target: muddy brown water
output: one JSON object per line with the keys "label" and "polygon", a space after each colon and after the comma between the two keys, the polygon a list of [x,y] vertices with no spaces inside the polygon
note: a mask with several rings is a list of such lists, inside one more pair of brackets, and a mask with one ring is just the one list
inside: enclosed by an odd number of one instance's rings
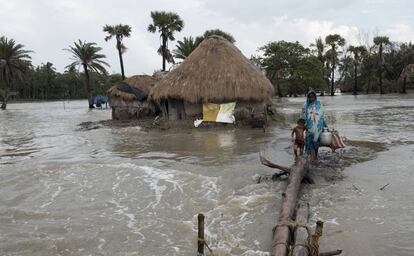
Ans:
{"label": "muddy brown water", "polygon": [[[78,123],[110,119],[110,110],[87,110],[85,101],[10,104],[7,111],[0,111],[0,255],[196,255],[196,216],[200,211],[206,215],[206,239],[217,255],[267,255],[271,244],[271,233],[277,217],[284,181],[257,182],[258,176],[270,176],[275,171],[259,164],[258,152],[264,149],[271,160],[289,166],[293,159],[290,149],[289,128],[297,117],[305,98],[282,99],[276,101],[279,110],[286,116],[287,128],[273,127],[266,131],[239,129],[217,130],[195,129],[170,132],[146,131],[137,127],[106,127],[85,131],[78,131]],[[339,129],[343,135],[350,139],[385,143],[387,150],[353,147],[338,153],[323,152],[321,165],[317,171],[323,178],[313,185],[305,187],[304,199],[311,204],[311,223],[319,219],[325,221],[324,235],[321,240],[321,250],[344,249],[343,255],[414,255],[414,157],[414,95],[371,96],[349,96],[321,97],[328,114],[330,126]],[[387,183],[385,190],[378,190]]]}

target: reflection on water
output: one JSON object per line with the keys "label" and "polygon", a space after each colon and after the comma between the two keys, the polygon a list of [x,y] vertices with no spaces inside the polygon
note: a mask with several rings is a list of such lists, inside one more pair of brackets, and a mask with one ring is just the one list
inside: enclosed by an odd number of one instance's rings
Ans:
{"label": "reflection on water", "polygon": [[202,165],[219,165],[223,163],[232,161],[244,155],[258,152],[261,143],[270,137],[261,130],[215,130],[211,131],[207,130],[193,131],[174,131],[174,133],[150,132],[143,131],[136,129],[131,132],[132,128],[123,128],[119,130],[113,131],[116,137],[111,139],[111,144],[113,143],[111,151],[117,156],[129,158],[146,158],[151,157],[153,158],[178,159],[192,163],[195,161]]}
{"label": "reflection on water", "polygon": [[[196,217],[199,212],[205,212],[207,239],[218,255],[266,255],[271,245],[271,227],[275,225],[283,182],[256,183],[257,175],[271,175],[274,171],[261,165],[258,160],[258,151],[265,149],[269,158],[283,165],[291,165],[290,128],[271,128],[266,131],[242,129],[219,130],[197,129],[177,131],[145,131],[137,127],[109,127],[87,131],[77,131],[80,122],[110,119],[110,110],[88,110],[84,101],[62,102],[10,104],[8,110],[0,113],[0,255],[194,255],[196,242]],[[323,219],[327,223],[322,242],[323,250],[344,249],[343,255],[412,255],[413,221],[414,190],[412,182],[414,129],[414,96],[388,95],[384,96],[341,96],[320,98],[326,107],[329,124],[349,139],[385,142],[391,150],[378,153],[374,150],[352,147],[333,155],[326,151],[321,154],[323,160],[321,166],[313,171],[323,178],[316,184],[306,188],[305,198],[311,203],[312,221]],[[303,103],[304,98],[275,99],[278,109],[285,114],[288,125],[294,124]],[[391,183],[384,192],[377,189],[387,183]],[[338,172],[339,166],[349,166],[342,172]]]}

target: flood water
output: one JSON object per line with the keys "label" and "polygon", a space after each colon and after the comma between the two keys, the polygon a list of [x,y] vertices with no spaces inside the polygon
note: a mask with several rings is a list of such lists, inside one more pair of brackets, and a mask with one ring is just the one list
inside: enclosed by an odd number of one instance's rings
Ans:
{"label": "flood water", "polygon": [[[137,127],[107,127],[91,130],[78,130],[80,122],[110,119],[110,110],[88,110],[85,101],[10,104],[7,111],[0,111],[0,255],[196,255],[196,240],[197,213],[206,214],[207,240],[216,255],[267,255],[271,245],[272,228],[275,224],[285,183],[281,181],[256,183],[258,177],[272,174],[276,171],[259,164],[258,152],[263,149],[273,161],[289,166],[293,160],[290,150],[290,130],[305,98],[276,100],[279,110],[286,115],[287,127],[273,127],[263,130],[234,129],[220,130],[195,129],[180,131],[145,131]],[[384,142],[389,150],[375,152],[347,151],[335,153],[323,152],[325,157],[321,167],[330,165],[335,156],[347,155],[349,162],[339,175],[306,187],[304,197],[310,204],[311,224],[320,219],[325,221],[324,235],[321,239],[321,251],[344,249],[343,255],[414,255],[414,112],[414,95],[320,97],[326,108],[330,126],[336,128],[348,139]],[[383,191],[379,189],[389,183]]]}

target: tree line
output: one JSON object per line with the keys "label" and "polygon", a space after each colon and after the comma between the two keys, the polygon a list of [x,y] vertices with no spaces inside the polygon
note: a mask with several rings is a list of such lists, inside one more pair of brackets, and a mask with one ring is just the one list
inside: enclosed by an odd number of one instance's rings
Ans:
{"label": "tree line", "polygon": [[[399,79],[405,67],[409,64],[414,63],[414,47],[411,43],[392,42],[387,36],[375,36],[371,42],[367,41],[363,44],[357,45],[348,45],[343,37],[338,34],[331,34],[323,38],[318,38],[307,47],[298,42],[276,41],[270,42],[258,48],[258,54],[251,56],[250,60],[259,68],[263,70],[269,79],[275,86],[278,96],[294,96],[305,93],[308,88],[316,89],[322,94],[328,93],[333,96],[337,87],[346,92],[353,92],[353,94],[378,92],[382,94],[389,92],[406,92],[405,82],[401,84]],[[109,66],[105,61],[106,56],[101,53],[102,48],[95,43],[78,40],[64,50],[70,53],[72,62],[68,65],[63,73],[58,73],[51,62],[34,67],[31,62],[31,51],[15,41],[4,36],[0,36],[0,96],[3,101],[2,109],[6,108],[9,91],[17,92],[21,99],[69,99],[88,98],[89,108],[93,108],[92,95],[105,94],[106,90],[115,83],[125,78],[123,56],[127,49],[123,42],[124,38],[130,37],[132,28],[128,25],[119,24],[117,25],[105,25],[102,31],[106,33],[105,42],[115,38],[120,64],[121,74],[108,74],[106,70]],[[168,43],[175,40],[175,33],[182,31],[185,22],[174,12],[152,11],[150,15],[152,19],[152,23],[148,25],[148,32],[159,33],[160,45],[157,51],[162,59],[162,71],[166,71],[166,62],[175,64],[175,59],[184,60],[206,38],[211,35],[220,35],[232,43],[237,42],[232,35],[219,29],[206,30],[203,35],[185,37],[177,42],[176,48],[171,51]]]}
{"label": "tree line", "polygon": [[251,58],[254,63],[266,71],[267,76],[275,86],[280,97],[303,94],[310,88],[318,90],[321,94],[328,93],[333,96],[336,88],[340,88],[343,92],[351,92],[355,95],[361,93],[378,93],[383,94],[391,92],[406,93],[406,82],[401,82],[400,77],[407,65],[414,63],[414,47],[413,43],[392,42],[387,36],[377,36],[361,45],[347,45],[345,40],[340,34],[330,34],[324,38],[318,37],[308,48],[297,42],[275,41],[258,48],[260,54]]}

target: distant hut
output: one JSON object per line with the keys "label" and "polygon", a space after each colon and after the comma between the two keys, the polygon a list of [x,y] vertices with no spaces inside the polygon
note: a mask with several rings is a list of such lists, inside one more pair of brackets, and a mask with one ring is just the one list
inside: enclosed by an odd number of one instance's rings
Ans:
{"label": "distant hut", "polygon": [[203,116],[202,115],[204,103],[214,103],[219,104],[231,102],[236,102],[235,115],[237,121],[249,119],[266,119],[266,106],[274,92],[272,84],[260,70],[256,67],[231,43],[225,39],[219,36],[211,36],[206,39],[177,67],[170,72],[150,90],[150,98],[159,105],[163,115],[170,120],[179,120]]}
{"label": "distant hut", "polygon": [[147,117],[155,115],[157,111],[156,106],[148,100],[148,95],[150,90],[156,83],[158,79],[148,75],[136,75],[116,84],[107,91],[109,98],[109,104],[112,109],[112,119],[130,119]]}

